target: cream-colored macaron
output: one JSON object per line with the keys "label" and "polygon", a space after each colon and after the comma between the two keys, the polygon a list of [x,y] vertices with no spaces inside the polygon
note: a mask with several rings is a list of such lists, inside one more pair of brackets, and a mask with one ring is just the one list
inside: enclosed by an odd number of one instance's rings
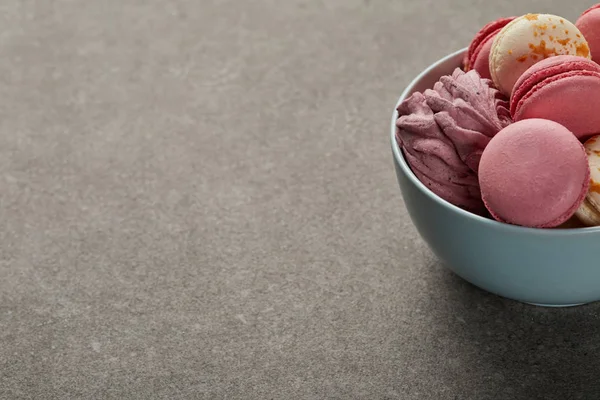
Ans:
{"label": "cream-colored macaron", "polygon": [[495,84],[505,95],[510,96],[516,82],[523,72],[537,62],[549,57],[559,55],[575,55],[591,59],[588,43],[576,26],[567,20],[558,16],[547,14],[527,14],[515,19],[508,24],[498,33],[493,42],[489,61],[491,77]]}
{"label": "cream-colored macaron", "polygon": [[585,142],[584,145],[588,158],[590,169],[590,186],[588,192],[584,201],[576,212],[576,216],[586,225],[591,226],[595,226],[600,225],[600,135],[596,135]]}

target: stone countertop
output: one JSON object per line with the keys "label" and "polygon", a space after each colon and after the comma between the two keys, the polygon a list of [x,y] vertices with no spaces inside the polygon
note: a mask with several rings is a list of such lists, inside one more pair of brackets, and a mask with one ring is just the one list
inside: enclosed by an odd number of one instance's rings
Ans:
{"label": "stone countertop", "polygon": [[467,46],[475,32],[492,18],[544,11],[574,20],[592,1],[514,0],[492,3],[481,0],[187,0],[4,0],[0,8],[0,399],[599,399],[600,306],[596,304],[567,309],[539,309],[487,294],[454,276],[439,264],[418,236],[407,215],[396,182],[389,144],[389,121],[394,104],[404,86],[427,65],[454,50]]}

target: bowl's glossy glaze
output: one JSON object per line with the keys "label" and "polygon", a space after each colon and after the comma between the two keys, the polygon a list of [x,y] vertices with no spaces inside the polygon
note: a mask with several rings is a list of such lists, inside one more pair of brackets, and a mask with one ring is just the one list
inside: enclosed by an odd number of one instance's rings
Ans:
{"label": "bowl's glossy glaze", "polygon": [[[392,121],[391,140],[396,173],[406,207],[413,222],[421,236],[442,262],[462,278],[490,292],[506,297],[529,303],[551,306],[568,306],[600,300],[600,227],[571,229],[534,229],[504,224],[469,213],[441,199],[419,181],[408,166],[395,139],[395,123],[398,113],[394,110]],[[441,76],[449,74],[460,64],[466,48],[435,62],[413,80],[402,94],[397,105],[414,92],[431,88]]]}

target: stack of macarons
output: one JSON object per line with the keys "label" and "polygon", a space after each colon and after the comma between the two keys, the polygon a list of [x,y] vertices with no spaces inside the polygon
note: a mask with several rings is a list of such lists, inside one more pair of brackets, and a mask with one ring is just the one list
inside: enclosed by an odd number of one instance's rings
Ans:
{"label": "stack of macarons", "polygon": [[[399,105],[396,138],[413,171],[417,168],[426,174],[417,175],[432,191],[461,208],[511,224],[539,228],[561,227],[577,218],[584,226],[600,225],[600,64],[600,3],[585,11],[574,24],[559,16],[547,14],[529,14],[518,17],[501,18],[486,25],[476,34],[464,57],[462,71],[457,68],[452,77],[461,88],[460,95],[441,94],[447,104],[443,114],[435,107],[430,107],[431,91],[415,94]],[[476,176],[477,182],[471,185],[469,202],[452,201],[461,197],[449,194],[461,189],[460,177],[470,175]],[[466,133],[470,135],[469,149],[478,149],[476,166],[463,157]],[[465,73],[480,80],[480,85],[459,85]],[[475,204],[473,194],[480,196],[483,212],[467,206]],[[473,118],[474,114],[486,116],[490,123],[486,125]],[[473,147],[473,131],[482,133],[477,147]],[[462,158],[465,165],[444,161]],[[457,122],[448,125],[448,114]],[[440,178],[454,176],[452,182]],[[443,127],[435,121],[446,121]],[[451,78],[443,77],[447,85]],[[444,127],[452,125],[454,130]]]}

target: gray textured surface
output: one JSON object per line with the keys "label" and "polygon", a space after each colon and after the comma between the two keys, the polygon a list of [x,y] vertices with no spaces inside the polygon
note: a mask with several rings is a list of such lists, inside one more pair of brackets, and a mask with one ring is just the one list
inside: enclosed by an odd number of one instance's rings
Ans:
{"label": "gray textured surface", "polygon": [[439,265],[417,236],[405,212],[395,179],[388,142],[389,114],[403,86],[427,64],[466,44],[478,28],[494,17],[540,10],[574,19],[591,1],[512,1],[493,3],[481,0],[430,1],[386,0],[153,0],[57,1],[5,0],[0,4],[0,397],[4,399],[478,399],[599,399],[600,305],[560,310],[533,308],[487,294],[459,280]]}

